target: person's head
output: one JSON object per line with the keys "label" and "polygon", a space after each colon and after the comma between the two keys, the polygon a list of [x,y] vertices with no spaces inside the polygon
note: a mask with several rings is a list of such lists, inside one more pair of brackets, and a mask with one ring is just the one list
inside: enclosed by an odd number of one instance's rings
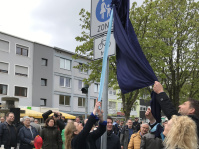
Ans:
{"label": "person's head", "polygon": [[74,121],[70,119],[69,120],[68,118],[67,123],[72,122]]}
{"label": "person's head", "polygon": [[63,116],[60,118],[64,121],[65,121],[65,117]]}
{"label": "person's head", "polygon": [[80,123],[80,118],[78,117],[76,117],[75,122]]}
{"label": "person's head", "polygon": [[76,132],[75,130],[74,134],[77,135],[82,131],[83,127],[82,123],[74,122],[75,128],[76,126]]}
{"label": "person's head", "polygon": [[64,134],[66,139],[65,140],[65,148],[67,149],[71,149],[71,142],[73,138],[75,135],[74,131],[75,132],[76,131],[76,127],[74,123],[76,122],[70,121],[72,122],[68,122],[65,128]]}
{"label": "person's head", "polygon": [[137,122],[138,122],[139,119],[137,117],[134,119],[136,123]]}
{"label": "person's head", "polygon": [[123,126],[124,122],[125,121],[120,121],[120,126]]}
{"label": "person's head", "polygon": [[37,118],[36,120],[35,118],[34,123],[38,124],[39,122]]}
{"label": "person's head", "polygon": [[55,125],[55,121],[54,118],[50,117],[51,118],[46,119],[45,124],[46,126],[53,127]]}
{"label": "person's head", "polygon": [[120,120],[118,119],[116,119],[116,123],[119,124],[120,122]]}
{"label": "person's head", "polygon": [[162,125],[163,125],[164,128],[165,126],[168,122],[168,120],[164,120],[166,121],[163,121]]}
{"label": "person's head", "polygon": [[199,113],[199,101],[198,101],[194,99],[187,99],[189,100],[183,103],[184,104],[179,105],[179,111],[178,112],[183,115],[194,115],[198,117]]}
{"label": "person's head", "polygon": [[9,124],[14,122],[15,117],[13,112],[8,112],[6,115],[6,122],[9,123]]}
{"label": "person's head", "polygon": [[23,119],[24,126],[29,127],[30,125],[30,117],[26,116],[24,116]]}
{"label": "person's head", "polygon": [[113,126],[113,121],[112,117],[108,116],[107,119],[107,131],[108,131],[112,130]]}
{"label": "person's head", "polygon": [[140,131],[142,136],[148,133],[150,128],[148,123],[143,123],[142,125],[141,123]]}
{"label": "person's head", "polygon": [[34,122],[34,118],[32,117],[30,117],[30,122]]}
{"label": "person's head", "polygon": [[129,118],[127,122],[128,128],[132,128],[132,120],[130,119]]}
{"label": "person's head", "polygon": [[164,141],[165,147],[171,149],[180,148],[193,149],[197,149],[197,128],[195,123],[192,119],[187,116],[176,116],[174,115],[168,122],[165,126],[164,132],[163,133],[166,137]]}
{"label": "person's head", "polygon": [[1,122],[2,124],[5,120],[5,118],[3,117],[1,117]]}
{"label": "person's head", "polygon": [[57,112],[56,114],[55,112],[53,117],[56,121],[57,120],[61,118],[61,113]]}

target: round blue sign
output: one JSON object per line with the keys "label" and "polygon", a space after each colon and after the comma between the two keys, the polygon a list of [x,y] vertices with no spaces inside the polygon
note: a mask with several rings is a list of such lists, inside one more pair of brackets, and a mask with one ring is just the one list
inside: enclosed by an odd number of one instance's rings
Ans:
{"label": "round blue sign", "polygon": [[111,9],[110,5],[112,1],[113,0],[99,0],[99,1],[96,8],[96,19],[97,17],[98,21],[103,22],[107,21],[110,17],[111,13]]}

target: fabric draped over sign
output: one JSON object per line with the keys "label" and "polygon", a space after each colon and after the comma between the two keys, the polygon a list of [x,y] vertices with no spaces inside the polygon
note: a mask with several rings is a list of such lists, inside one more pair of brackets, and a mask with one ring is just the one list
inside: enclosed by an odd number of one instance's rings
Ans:
{"label": "fabric draped over sign", "polygon": [[[139,43],[133,27],[129,18],[129,0],[112,0],[112,6],[114,14],[114,37],[116,41],[117,45],[116,53],[117,67],[117,77],[118,83],[123,94],[152,85],[155,83],[153,82],[158,80],[154,73],[152,68],[149,63],[144,54]],[[161,117],[160,112],[161,112],[160,105],[157,109],[152,107],[157,106],[155,100],[155,96],[153,92],[152,91],[152,95],[153,99],[151,101],[152,113],[156,119],[157,123],[161,121]]]}

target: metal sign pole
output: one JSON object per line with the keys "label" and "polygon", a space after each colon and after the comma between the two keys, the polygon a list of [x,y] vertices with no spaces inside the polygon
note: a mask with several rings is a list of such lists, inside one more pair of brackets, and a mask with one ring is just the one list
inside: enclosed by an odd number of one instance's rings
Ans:
{"label": "metal sign pole", "polygon": [[[104,111],[103,116],[104,121],[108,120],[107,119],[108,107],[108,88],[109,72],[109,56],[107,59],[107,64],[105,77],[104,84],[103,96],[102,105],[102,110]],[[101,149],[107,149],[107,131],[106,131],[101,138]]]}

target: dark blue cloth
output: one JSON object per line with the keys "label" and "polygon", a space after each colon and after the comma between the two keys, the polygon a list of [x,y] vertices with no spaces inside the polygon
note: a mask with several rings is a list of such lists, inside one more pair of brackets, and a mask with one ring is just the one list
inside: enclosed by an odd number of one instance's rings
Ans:
{"label": "dark blue cloth", "polygon": [[129,133],[128,142],[130,141],[131,136],[133,133],[133,129],[131,128],[132,129],[128,128]]}
{"label": "dark blue cloth", "polygon": [[[139,43],[133,27],[130,21],[129,16],[129,0],[113,0],[111,6],[112,4],[114,15],[114,35],[117,45],[116,53],[117,67],[117,77],[118,83],[123,94],[134,91],[135,90],[146,87],[154,84],[155,83],[153,82],[158,80],[153,71],[143,52]],[[154,112],[152,109],[152,113],[158,122],[162,119],[159,117],[160,116],[155,114],[161,112],[160,110]],[[156,102],[154,97],[152,100],[153,100],[151,107],[156,106]]]}

